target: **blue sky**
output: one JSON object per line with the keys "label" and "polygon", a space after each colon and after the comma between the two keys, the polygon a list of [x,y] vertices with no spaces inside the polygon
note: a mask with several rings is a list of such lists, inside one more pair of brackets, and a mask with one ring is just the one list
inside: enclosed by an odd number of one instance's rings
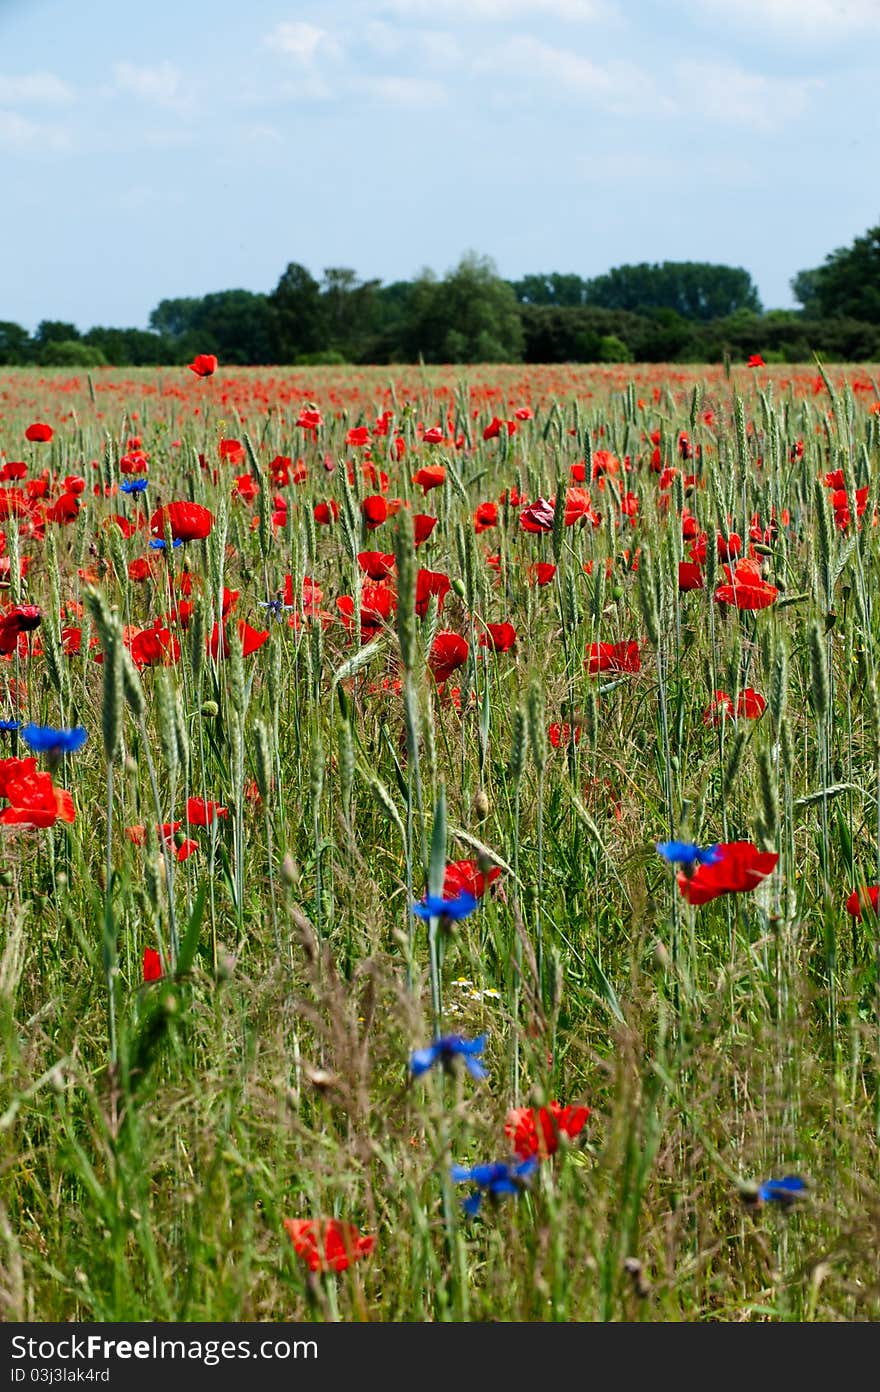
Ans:
{"label": "blue sky", "polygon": [[591,276],[628,261],[707,260],[747,267],[767,308],[791,306],[789,279],[880,220],[877,176],[876,50],[880,34],[880,0],[339,0],[310,3],[162,0],[135,7],[112,0],[0,0],[0,173],[1,200],[0,318],[34,328],[41,318],[142,327],[160,298],[238,287],[270,292],[290,260],[304,263],[318,278],[326,266],[351,266],[362,278],[409,279],[426,266],[443,275],[469,249],[491,256],[504,277],[555,270]]}

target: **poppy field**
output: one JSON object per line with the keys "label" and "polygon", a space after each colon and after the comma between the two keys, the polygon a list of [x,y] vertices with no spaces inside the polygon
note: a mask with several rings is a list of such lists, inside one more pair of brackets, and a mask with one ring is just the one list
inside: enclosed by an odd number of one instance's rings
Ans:
{"label": "poppy field", "polygon": [[3,372],[0,389],[0,1319],[36,1321],[860,1321],[880,1318],[880,918],[880,528],[880,387],[872,367],[719,366],[233,369],[202,353],[186,369]]}

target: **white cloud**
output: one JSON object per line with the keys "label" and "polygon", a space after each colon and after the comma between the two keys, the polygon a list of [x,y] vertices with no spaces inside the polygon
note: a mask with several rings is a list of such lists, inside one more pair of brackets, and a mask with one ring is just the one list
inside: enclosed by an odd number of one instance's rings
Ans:
{"label": "white cloud", "polygon": [[440,19],[450,17],[488,21],[503,22],[530,16],[539,17],[550,17],[569,22],[592,22],[608,18],[614,11],[608,0],[385,0],[384,8],[404,18],[417,18]]}
{"label": "white cloud", "polygon": [[52,73],[46,72],[37,72],[17,77],[0,75],[0,103],[16,106],[23,104],[46,105],[67,105],[75,100],[75,94],[72,88]]}
{"label": "white cloud", "polygon": [[15,152],[18,151],[27,152],[31,155],[48,151],[57,151],[68,148],[72,143],[69,133],[61,128],[43,125],[27,119],[12,111],[0,109],[0,148]]}
{"label": "white cloud", "polygon": [[780,123],[801,116],[807,108],[810,93],[823,85],[819,79],[778,78],[752,73],[733,65],[692,60],[676,64],[676,90],[680,115],[691,111],[706,119],[728,124],[749,126],[757,130],[769,130],[778,127]]}
{"label": "white cloud", "polygon": [[121,61],[114,64],[115,89],[133,94],[148,103],[171,110],[180,111],[191,107],[191,99],[184,89],[182,73],[170,63],[166,61],[155,67],[138,66],[126,61]]}
{"label": "white cloud", "polygon": [[311,67],[320,56],[336,60],[341,55],[341,48],[338,42],[328,31],[305,21],[286,21],[279,24],[264,40],[264,45],[293,59],[305,67]]}
{"label": "white cloud", "polygon": [[782,30],[791,42],[841,40],[854,35],[880,32],[880,3],[876,0],[737,0],[734,6],[727,0],[691,0],[691,8],[702,16],[721,17],[736,26],[751,29],[760,35],[766,35],[769,29]]}
{"label": "white cloud", "polygon": [[357,84],[361,89],[384,104],[414,108],[424,108],[435,107],[445,102],[447,98],[446,90],[440,83],[413,76],[390,75],[364,78]]}
{"label": "white cloud", "polygon": [[613,114],[643,114],[647,109],[658,115],[672,110],[670,99],[659,92],[650,73],[625,60],[615,60],[601,65],[571,50],[554,47],[529,36],[519,35],[511,38],[490,56],[478,59],[473,66],[476,73],[515,78],[518,95],[523,95],[522,81],[537,80],[553,86],[557,93],[568,93]]}
{"label": "white cloud", "polygon": [[463,53],[460,43],[454,34],[438,30],[405,28],[378,20],[369,22],[364,31],[364,39],[370,48],[387,58],[400,56],[414,66],[424,63],[436,68],[446,68],[462,63]]}

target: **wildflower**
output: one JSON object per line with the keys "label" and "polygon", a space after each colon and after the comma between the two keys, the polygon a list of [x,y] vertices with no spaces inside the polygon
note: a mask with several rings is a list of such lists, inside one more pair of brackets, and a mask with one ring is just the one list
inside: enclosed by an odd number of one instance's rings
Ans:
{"label": "wildflower", "polygon": [[228,819],[228,809],[212,801],[196,797],[189,797],[186,803],[186,819],[189,824],[204,827],[208,827],[220,818]]}
{"label": "wildflower", "polygon": [[497,652],[503,653],[509,651],[514,645],[516,641],[516,632],[512,624],[506,622],[502,623],[487,623],[486,632],[480,635],[479,646],[490,648]]}
{"label": "wildflower", "polygon": [[446,477],[446,471],[444,466],[440,464],[435,464],[421,467],[412,478],[413,483],[421,487],[426,495],[430,489],[443,485]]}
{"label": "wildflower", "polygon": [[784,1209],[789,1209],[806,1194],[808,1187],[807,1183],[802,1177],[795,1175],[787,1175],[780,1179],[769,1179],[758,1184],[745,1184],[741,1187],[740,1194],[743,1201],[749,1205],[757,1207],[765,1203],[775,1203]]}
{"label": "wildflower", "polygon": [[203,378],[212,375],[216,370],[218,366],[218,360],[216,356],[211,354],[197,354],[192,363],[188,364],[189,369],[198,376]]}
{"label": "wildflower", "polygon": [[582,1130],[590,1114],[589,1107],[562,1106],[558,1101],[551,1101],[548,1107],[534,1108],[514,1108],[509,1111],[505,1124],[505,1134],[511,1142],[515,1153],[521,1160],[533,1156],[544,1158],[557,1152],[561,1135],[572,1141]]}
{"label": "wildflower", "polygon": [[215,518],[209,509],[198,504],[186,501],[175,501],[161,507],[154,512],[150,520],[150,530],[157,536],[163,536],[166,522],[174,541],[186,541],[205,538],[209,535]]}
{"label": "wildflower", "polygon": [[729,582],[716,588],[714,597],[716,602],[734,606],[741,610],[760,610],[774,603],[778,595],[778,589],[764,581],[759,563],[747,557],[736,561],[734,568],[728,565],[724,566]]}
{"label": "wildflower", "polygon": [[[150,548],[156,550],[162,550],[166,549],[166,541],[162,538],[154,538],[149,541]],[[172,541],[172,550],[180,547],[183,543],[182,538],[177,538]]]}
{"label": "wildflower", "polygon": [[159,952],[147,946],[144,950],[142,969],[143,980],[145,984],[162,978],[163,974],[161,958]]}
{"label": "wildflower", "polygon": [[469,647],[465,639],[452,631],[441,631],[435,635],[429,655],[428,665],[438,685],[443,682],[468,659]]}
{"label": "wildflower", "polygon": [[730,843],[719,843],[716,848],[718,855],[710,864],[699,864],[691,875],[679,871],[677,881],[682,895],[692,905],[699,906],[725,893],[750,892],[773,871],[779,859],[778,852],[762,852],[751,842],[739,841]]}
{"label": "wildflower", "polygon": [[457,1035],[436,1038],[427,1048],[414,1051],[411,1056],[409,1066],[414,1077],[418,1077],[437,1063],[446,1071],[451,1071],[457,1058],[461,1058],[467,1070],[475,1081],[480,1081],[488,1076],[488,1071],[476,1056],[483,1053],[487,1036],[480,1036],[470,1041]]}
{"label": "wildflower", "polygon": [[511,1162],[499,1162],[475,1166],[470,1169],[457,1165],[451,1166],[450,1175],[454,1183],[471,1183],[477,1186],[476,1191],[463,1201],[463,1209],[471,1217],[478,1215],[484,1196],[496,1202],[506,1195],[518,1196],[527,1186],[527,1182],[538,1167],[538,1156],[534,1155],[515,1163]]}
{"label": "wildflower", "polygon": [[435,917],[442,917],[452,921],[459,921],[469,916],[477,907],[477,897],[464,890],[455,896],[450,898],[426,895],[423,900],[412,905],[412,913],[425,920]]}
{"label": "wildflower", "polygon": [[48,726],[44,727],[31,723],[22,727],[21,735],[28,747],[37,752],[46,754],[51,767],[57,763],[62,755],[76,752],[83,747],[89,735],[85,727],[77,726],[70,729],[58,729]]}
{"label": "wildflower", "polygon": [[750,719],[757,719],[763,714],[766,708],[766,698],[753,688],[745,688],[738,697],[736,712],[738,716]]}
{"label": "wildflower", "polygon": [[42,620],[42,612],[38,606],[30,605],[17,605],[0,613],[0,654],[10,654],[16,651],[19,635],[38,627]]}
{"label": "wildflower", "polygon": [[11,761],[19,766],[7,772],[3,779],[2,793],[11,804],[0,812],[0,822],[7,825],[18,824],[44,828],[53,826],[58,818],[67,823],[74,823],[75,813],[72,797],[70,793],[53,785],[50,773],[36,771],[36,761],[32,759]]}
{"label": "wildflower", "polygon": [[855,918],[861,919],[866,908],[876,914],[878,910],[878,897],[880,897],[880,888],[876,885],[869,886],[863,885],[852,892],[846,901],[846,908],[848,913]]}
{"label": "wildflower", "polygon": [[437,523],[438,519],[436,517],[426,514],[413,514],[414,542],[416,547],[422,544],[429,537]]}
{"label": "wildflower", "polygon": [[717,862],[721,857],[721,852],[718,844],[713,844],[701,849],[698,845],[673,840],[656,844],[657,852],[671,863],[694,869],[699,865],[711,865]]}
{"label": "wildflower", "polygon": [[34,422],[27,427],[25,431],[25,437],[28,441],[36,443],[46,443],[52,440],[54,432],[51,426],[43,422]]}
{"label": "wildflower", "polygon": [[370,1254],[375,1248],[376,1236],[361,1234],[355,1225],[333,1218],[314,1220],[283,1219],[285,1229],[290,1237],[297,1254],[305,1260],[311,1272],[325,1271],[342,1272],[354,1262]]}
{"label": "wildflower", "polygon": [[590,675],[605,671],[638,673],[641,669],[639,646],[636,641],[617,643],[594,643],[590,645],[587,662],[585,664]]}
{"label": "wildflower", "polygon": [[760,354],[751,354],[748,359],[746,366],[750,368],[756,368],[763,367],[766,365]]}
{"label": "wildflower", "polygon": [[491,866],[483,873],[475,859],[464,859],[458,861],[447,863],[444,879],[443,894],[445,900],[453,899],[464,891],[480,899],[489,885],[499,878],[502,872],[499,866]]}
{"label": "wildflower", "polygon": [[120,485],[120,491],[126,494],[135,494],[144,492],[148,485],[148,479],[141,477],[124,480]]}

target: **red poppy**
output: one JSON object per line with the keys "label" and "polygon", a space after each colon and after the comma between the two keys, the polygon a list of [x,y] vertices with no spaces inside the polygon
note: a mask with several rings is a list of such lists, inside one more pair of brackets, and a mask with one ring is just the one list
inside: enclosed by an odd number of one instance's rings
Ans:
{"label": "red poppy", "polygon": [[493,415],[491,422],[483,429],[482,436],[484,441],[499,437],[504,430],[507,434],[510,437],[516,430],[516,426],[515,421],[508,421]]}
{"label": "red poppy", "polygon": [[846,908],[849,914],[856,918],[861,919],[865,910],[870,909],[875,915],[878,911],[878,897],[880,897],[880,888],[876,885],[869,886],[863,885],[852,892],[846,901]]}
{"label": "red poppy", "polygon": [[479,504],[474,514],[474,521],[475,531],[479,533],[497,525],[499,515],[497,505],[490,501]]}
{"label": "red poppy", "polygon": [[699,906],[725,893],[750,892],[772,872],[780,858],[777,852],[761,852],[752,842],[739,841],[730,843],[720,843],[717,848],[720,853],[718,860],[711,863],[701,863],[691,876],[679,871],[677,879],[682,896],[692,905]]}
{"label": "red poppy", "polygon": [[760,354],[751,354],[747,361],[747,367],[752,368],[764,367],[766,365]]}
{"label": "red poppy", "polygon": [[554,500],[539,498],[536,502],[523,508],[519,515],[520,525],[524,531],[534,533],[551,532],[555,510]]}
{"label": "red poppy", "polygon": [[163,974],[161,959],[159,952],[152,948],[145,947],[143,957],[142,973],[144,983],[148,983],[162,978]]}
{"label": "red poppy", "polygon": [[548,1107],[537,1108],[515,1108],[508,1112],[504,1130],[515,1154],[522,1159],[538,1156],[543,1159],[557,1152],[561,1135],[573,1140],[582,1130],[591,1113],[589,1107],[562,1106],[558,1101],[551,1101]]}
{"label": "red poppy", "polygon": [[358,553],[357,559],[360,567],[373,581],[382,581],[391,575],[395,566],[394,554],[365,551]]}
{"label": "red poppy", "polygon": [[734,705],[731,697],[722,690],[716,690],[712,700],[703,713],[703,725],[719,725],[724,718],[733,719],[735,715]]}
{"label": "red poppy", "polygon": [[0,613],[0,654],[9,655],[17,649],[19,635],[34,629],[41,623],[42,613],[39,607],[34,605],[16,605]]}
{"label": "red poppy", "polygon": [[680,592],[687,592],[704,588],[704,580],[701,566],[695,561],[679,561],[678,566],[678,588]]}
{"label": "red poppy", "polygon": [[[396,606],[396,595],[388,585],[381,583],[369,583],[363,585],[361,591],[361,601],[360,624],[362,642],[372,638],[389,620]],[[344,595],[338,598],[336,603],[344,625],[350,631],[354,625],[354,600],[352,596]]]}
{"label": "red poppy", "polygon": [[499,878],[502,872],[500,867],[490,866],[484,873],[476,859],[464,859],[446,864],[442,894],[444,898],[456,898],[461,892],[466,892],[479,899],[493,882]]}
{"label": "red poppy", "polygon": [[734,606],[739,609],[752,611],[764,609],[775,602],[779,590],[764,580],[759,563],[749,558],[736,560],[735,567],[723,566],[730,582],[717,587],[714,597],[717,602]]}
{"label": "red poppy", "polygon": [[340,1272],[345,1270],[355,1261],[367,1256],[375,1249],[376,1237],[371,1235],[361,1235],[357,1227],[352,1224],[333,1218],[316,1220],[283,1219],[285,1228],[292,1241],[297,1254],[305,1260],[311,1272],[326,1271]]}
{"label": "red poppy", "polygon": [[339,511],[339,504],[334,500],[330,500],[329,502],[319,503],[314,506],[313,513],[316,522],[323,525],[329,525],[333,523],[338,519]]}
{"label": "red poppy", "polygon": [[78,495],[72,492],[63,492],[54,503],[47,508],[45,515],[47,521],[61,525],[69,524],[75,520],[80,510],[80,505]]}
{"label": "red poppy", "polygon": [[209,354],[197,354],[192,363],[188,364],[189,369],[198,376],[203,378],[211,375],[217,370],[218,364],[218,360],[216,356]]}
{"label": "red poppy", "polygon": [[52,441],[54,432],[52,427],[46,423],[42,422],[34,422],[27,427],[25,431],[25,438],[31,442],[43,443]]}
{"label": "red poppy", "polygon": [[363,499],[360,506],[361,512],[365,519],[368,529],[374,529],[386,521],[388,514],[388,504],[382,494],[373,494]]}
{"label": "red poppy", "polygon": [[636,673],[642,669],[638,642],[630,641],[619,643],[594,643],[590,645],[586,667],[591,676],[603,671],[628,672]]}
{"label": "red poppy", "polygon": [[[269,630],[259,631],[254,629],[245,620],[238,620],[238,631],[242,648],[242,655],[246,657],[250,655],[262,646],[269,638]],[[228,644],[225,631],[221,637],[218,623],[215,623],[210,636],[207,641],[207,651],[214,660],[227,658],[228,654]]]}
{"label": "red poppy", "polygon": [[753,688],[745,688],[740,693],[737,703],[737,715],[749,719],[758,719],[764,712],[767,704],[765,698]]}
{"label": "red poppy", "polygon": [[528,566],[528,576],[529,582],[541,586],[545,586],[551,582],[556,572],[556,565],[546,562],[538,562]]}
{"label": "red poppy", "polygon": [[150,530],[154,536],[164,537],[166,518],[173,540],[187,541],[206,538],[212,529],[214,517],[209,508],[187,501],[175,501],[158,508],[150,518]]}
{"label": "red poppy", "polygon": [[428,539],[437,523],[438,519],[433,516],[425,514],[413,514],[414,544],[418,546]]}
{"label": "red poppy", "polygon": [[189,824],[204,827],[208,827],[220,818],[228,819],[228,809],[210,800],[190,796],[187,801],[186,808],[186,819]]}
{"label": "red poppy", "polygon": [[6,770],[3,780],[2,792],[11,804],[0,812],[0,823],[7,825],[17,824],[45,828],[53,826],[58,818],[67,823],[74,823],[75,811],[70,792],[54,787],[50,773],[36,771],[35,760],[13,761],[19,765],[17,770]]}
{"label": "red poppy", "polygon": [[444,436],[441,426],[433,426],[424,431],[423,438],[424,442],[430,444],[437,444],[442,443]]}
{"label": "red poppy", "polygon": [[479,642],[480,646],[491,648],[497,652],[508,652],[516,642],[516,632],[512,624],[505,622],[503,623],[490,623],[486,625],[486,631],[480,635]]}
{"label": "red poppy", "polygon": [[421,467],[413,477],[413,483],[422,487],[425,494],[431,489],[443,485],[446,477],[446,471],[443,465],[438,464]]}
{"label": "red poppy", "polygon": [[170,629],[160,625],[143,630],[135,631],[127,642],[133,662],[139,667],[176,664],[180,657],[180,642]]}
{"label": "red poppy", "polygon": [[370,443],[370,432],[368,426],[360,425],[349,429],[346,435],[345,440],[346,445],[358,447],[364,446]]}
{"label": "red poppy", "polygon": [[548,727],[547,733],[550,744],[554,747],[558,747],[569,744],[573,740],[575,744],[580,741],[582,734],[582,728],[578,725],[572,726],[568,723],[553,722]]}
{"label": "red poppy", "polygon": [[441,685],[459,667],[468,659],[469,646],[465,639],[452,631],[441,631],[435,635],[428,661],[428,665],[437,683]]}
{"label": "red poppy", "polygon": [[314,408],[303,408],[300,413],[296,422],[297,426],[311,431],[316,432],[319,427],[323,425],[323,418],[320,411]]}
{"label": "red poppy", "polygon": [[451,589],[451,585],[448,576],[440,572],[435,572],[425,569],[418,569],[415,599],[415,609],[418,616],[422,618],[426,617],[431,597],[436,596],[438,613],[442,611],[444,599]]}
{"label": "red poppy", "polygon": [[23,479],[27,472],[27,464],[22,461],[6,461],[0,469],[0,480],[5,481],[11,481]]}

